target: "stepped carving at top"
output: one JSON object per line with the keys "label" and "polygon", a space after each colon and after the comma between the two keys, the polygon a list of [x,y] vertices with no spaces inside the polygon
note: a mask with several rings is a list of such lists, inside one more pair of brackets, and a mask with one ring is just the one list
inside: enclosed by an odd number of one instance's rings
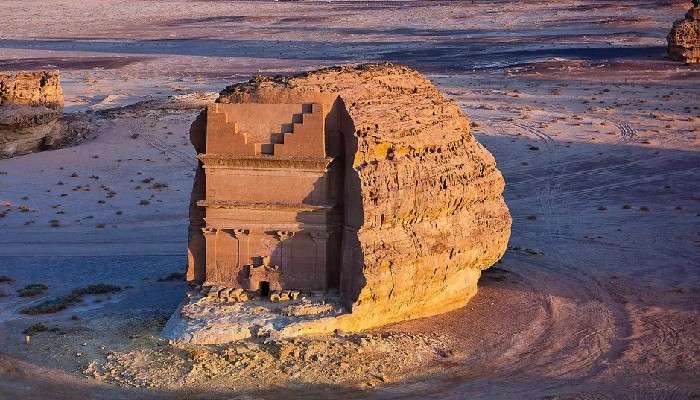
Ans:
{"label": "stepped carving at top", "polygon": [[[273,105],[249,104],[222,104],[216,103],[208,107],[207,122],[207,147],[206,152],[216,154],[222,152],[243,156],[270,155],[280,157],[312,157],[323,158],[325,154],[325,141],[322,133],[323,129],[324,108],[322,104],[277,104]],[[247,130],[241,131],[241,124],[245,125]],[[247,120],[255,117],[255,121]]]}

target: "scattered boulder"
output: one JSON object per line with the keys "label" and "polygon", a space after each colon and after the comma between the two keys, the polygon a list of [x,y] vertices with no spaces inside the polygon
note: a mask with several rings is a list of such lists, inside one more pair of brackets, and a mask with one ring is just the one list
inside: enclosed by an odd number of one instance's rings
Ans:
{"label": "scattered boulder", "polygon": [[674,60],[689,63],[700,63],[700,7],[694,6],[689,10],[684,18],[675,21],[671,30],[667,37],[669,57]]}
{"label": "scattered boulder", "polygon": [[58,71],[41,71],[36,72],[0,73],[0,158],[6,158],[38,151],[63,147],[80,141],[86,137],[88,129],[85,122],[77,116],[63,115],[63,106],[64,100],[60,83],[60,75]]}
{"label": "scattered boulder", "polygon": [[[21,313],[29,315],[39,315],[56,313],[81,302],[84,296],[89,295],[102,295],[116,293],[122,291],[121,287],[109,284],[94,284],[72,290],[70,293],[21,309]],[[44,285],[28,285],[25,290],[31,286],[39,286],[41,290],[40,294],[48,288]]]}

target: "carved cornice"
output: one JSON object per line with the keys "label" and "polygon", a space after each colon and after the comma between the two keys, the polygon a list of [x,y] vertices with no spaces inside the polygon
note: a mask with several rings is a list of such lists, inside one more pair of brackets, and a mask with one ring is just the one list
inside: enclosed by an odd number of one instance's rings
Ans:
{"label": "carved cornice", "polygon": [[334,208],[330,206],[321,206],[302,204],[288,204],[266,203],[241,202],[237,201],[216,200],[201,200],[196,203],[201,207],[214,208],[237,209],[260,210],[291,211],[299,212],[330,211]]}
{"label": "carved cornice", "polygon": [[203,162],[205,168],[225,168],[248,169],[293,169],[313,171],[321,171],[325,172],[333,159],[328,157],[324,158],[283,157],[262,155],[256,156],[241,156],[218,154],[200,154],[196,157]]}

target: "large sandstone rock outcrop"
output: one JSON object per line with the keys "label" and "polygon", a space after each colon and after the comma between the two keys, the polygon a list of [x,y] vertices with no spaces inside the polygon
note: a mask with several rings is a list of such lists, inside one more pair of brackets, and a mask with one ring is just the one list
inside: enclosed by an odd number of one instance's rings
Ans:
{"label": "large sandstone rock outcrop", "polygon": [[[511,218],[503,198],[504,181],[492,155],[470,135],[469,121],[454,102],[447,99],[421,73],[390,63],[327,68],[293,77],[259,77],[248,82],[227,87],[216,102],[223,103],[323,103],[330,111],[325,124],[335,126],[339,134],[337,144],[331,138],[326,145],[343,147],[345,171],[343,198],[344,215],[339,290],[342,300],[350,312],[341,316],[310,321],[283,329],[283,335],[324,332],[334,329],[360,330],[402,320],[442,313],[465,305],[476,292],[481,271],[491,266],[504,254],[510,234]],[[191,214],[191,245],[198,245],[204,217],[194,204],[202,198],[204,190],[201,171],[195,181]],[[191,132],[192,140],[199,153],[203,153],[206,110],[193,125]],[[191,264],[188,278],[195,283],[202,274]]]}
{"label": "large sandstone rock outcrop", "polygon": [[60,76],[58,71],[42,71],[39,72],[0,73],[0,158],[25,154],[37,151],[61,147],[76,141],[86,134],[86,128],[84,124],[72,117],[63,117],[63,106],[64,100],[60,84]]}
{"label": "large sandstone rock outcrop", "polygon": [[674,60],[689,63],[700,63],[700,7],[693,7],[688,12],[685,17],[674,22],[672,30],[667,37],[669,57]]}

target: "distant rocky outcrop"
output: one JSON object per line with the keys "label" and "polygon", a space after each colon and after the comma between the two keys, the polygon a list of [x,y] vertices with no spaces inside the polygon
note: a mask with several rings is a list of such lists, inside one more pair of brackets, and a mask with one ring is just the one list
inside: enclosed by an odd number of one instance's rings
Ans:
{"label": "distant rocky outcrop", "polygon": [[0,158],[6,158],[38,151],[62,147],[80,141],[87,133],[87,126],[76,117],[63,116],[63,108],[64,100],[60,82],[60,75],[58,71],[42,71],[36,72],[0,73]]}
{"label": "distant rocky outcrop", "polygon": [[[218,99],[218,103],[303,103],[324,104],[330,111],[325,121],[340,132],[340,143],[327,142],[326,146],[344,146],[343,234],[340,259],[339,294],[348,311],[344,314],[291,325],[280,330],[282,336],[327,332],[337,329],[355,331],[403,320],[439,314],[463,306],[475,295],[481,271],[493,265],[505,252],[511,229],[511,218],[503,197],[504,181],[492,155],[470,134],[469,121],[454,102],[445,98],[433,84],[421,74],[406,67],[390,64],[370,64],[326,68],[297,76],[261,77],[225,88]],[[203,196],[204,181],[201,177],[195,180],[191,225],[195,228],[203,226],[203,212],[195,205]],[[205,111],[192,126],[191,135],[198,152],[203,152]],[[190,270],[187,278],[196,283],[200,271]],[[190,234],[201,235],[200,229],[193,229]]]}
{"label": "distant rocky outcrop", "polygon": [[700,63],[700,7],[694,5],[687,13],[685,17],[674,22],[673,27],[667,37],[668,45],[668,54],[671,59],[687,63]]}
{"label": "distant rocky outcrop", "polygon": [[60,76],[59,71],[22,72],[9,74],[5,73],[0,73],[0,105],[14,104],[19,105],[44,106],[53,109],[62,109],[64,101],[63,95],[60,83]]}

